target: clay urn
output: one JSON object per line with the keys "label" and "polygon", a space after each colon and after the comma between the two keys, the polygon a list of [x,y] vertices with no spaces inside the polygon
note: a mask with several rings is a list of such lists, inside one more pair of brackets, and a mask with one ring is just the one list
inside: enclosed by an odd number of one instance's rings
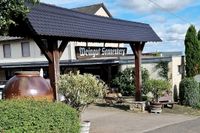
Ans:
{"label": "clay urn", "polygon": [[15,72],[15,75],[7,82],[3,91],[3,96],[5,99],[22,98],[29,98],[37,100],[42,100],[53,101],[53,92],[52,87],[51,87],[49,82],[38,74],[40,73],[36,71],[18,71],[20,72]]}

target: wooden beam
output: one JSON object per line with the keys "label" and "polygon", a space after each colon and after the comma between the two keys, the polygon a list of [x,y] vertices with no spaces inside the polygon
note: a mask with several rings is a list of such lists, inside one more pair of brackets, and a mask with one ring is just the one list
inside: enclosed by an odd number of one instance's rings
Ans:
{"label": "wooden beam", "polygon": [[59,79],[60,73],[60,67],[59,63],[60,59],[60,54],[58,46],[58,41],[56,40],[48,39],[47,42],[48,47],[48,51],[52,54],[51,62],[49,62],[49,76],[51,85],[53,89],[54,97],[54,98],[57,102],[58,98],[58,88],[57,84]]}
{"label": "wooden beam", "polygon": [[67,46],[69,41],[67,40],[62,40],[62,41],[59,47],[59,51],[60,59],[64,51]]}
{"label": "wooden beam", "polygon": [[37,45],[40,49],[49,62],[52,62],[52,55],[49,51],[47,47],[45,45],[41,38],[37,36],[33,36],[33,40],[35,41]]}
{"label": "wooden beam", "polygon": [[139,43],[141,42],[133,42],[135,43],[131,43],[130,46],[135,56],[135,88],[136,86],[135,95],[135,100],[138,101],[142,101],[142,97],[141,96],[142,94],[141,89],[142,85],[142,81],[141,66],[141,58],[143,47],[144,49],[145,42]]}
{"label": "wooden beam", "polygon": [[58,40],[54,39],[47,39],[47,47],[45,44],[39,36],[33,36],[33,38],[36,43],[42,52],[43,52],[49,63],[49,76],[51,85],[53,89],[54,97],[55,100],[58,100],[58,88],[57,83],[59,79],[60,73],[60,66],[59,61],[60,63],[60,58],[68,43],[68,41],[66,39],[62,41],[59,47],[58,46]]}

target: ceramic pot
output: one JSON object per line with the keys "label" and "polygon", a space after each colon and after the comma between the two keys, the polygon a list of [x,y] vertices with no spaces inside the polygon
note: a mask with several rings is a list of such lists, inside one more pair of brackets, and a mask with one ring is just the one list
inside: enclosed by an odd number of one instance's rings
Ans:
{"label": "ceramic pot", "polygon": [[52,88],[48,82],[44,78],[40,77],[39,72],[33,71],[19,71],[21,72],[16,72],[14,76],[6,83],[3,93],[3,95],[5,99],[20,98],[32,98],[38,100],[42,100],[53,101],[53,92]]}

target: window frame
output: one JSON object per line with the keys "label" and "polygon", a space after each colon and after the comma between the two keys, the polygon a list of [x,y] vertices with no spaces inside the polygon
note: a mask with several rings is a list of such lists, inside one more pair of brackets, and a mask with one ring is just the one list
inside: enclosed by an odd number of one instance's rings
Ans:
{"label": "window frame", "polygon": [[[31,56],[30,49],[30,43],[28,42],[21,42],[21,51],[22,57],[30,57]],[[26,48],[26,46],[27,46],[27,47]],[[26,50],[27,50],[27,51],[26,52]]]}
{"label": "window frame", "polygon": [[[11,45],[9,44],[3,44],[3,54],[4,58],[11,58]],[[9,50],[8,52],[6,51]],[[8,49],[7,50],[7,48],[8,48]]]}

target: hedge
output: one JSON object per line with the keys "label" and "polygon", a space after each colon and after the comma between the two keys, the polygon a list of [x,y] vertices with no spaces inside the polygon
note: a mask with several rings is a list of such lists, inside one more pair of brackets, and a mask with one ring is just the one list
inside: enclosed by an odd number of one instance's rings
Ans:
{"label": "hedge", "polygon": [[0,103],[0,132],[7,133],[19,133],[26,132],[33,133],[37,132],[42,133],[61,133],[59,132],[68,133],[78,133],[80,129],[80,124],[77,111],[63,103],[53,103],[44,101],[22,100],[1,100]]}
{"label": "hedge", "polygon": [[180,103],[184,105],[195,107],[199,104],[200,100],[200,91],[198,82],[197,82],[192,78],[187,78],[183,79],[180,83],[179,95],[180,99]]}

